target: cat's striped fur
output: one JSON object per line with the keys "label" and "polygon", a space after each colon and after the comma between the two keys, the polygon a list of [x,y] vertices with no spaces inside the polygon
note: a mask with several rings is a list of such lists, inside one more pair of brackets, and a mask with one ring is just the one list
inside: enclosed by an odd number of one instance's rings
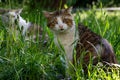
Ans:
{"label": "cat's striped fur", "polygon": [[99,61],[105,64],[106,62],[111,63],[117,63],[117,61],[115,57],[115,55],[113,51],[112,47],[108,42],[107,40],[102,38],[101,36],[96,34],[96,33],[93,32],[85,26],[80,24],[78,25],[79,37],[80,39],[79,40],[76,47],[77,55],[76,53],[77,60],[79,59],[82,54],[80,53],[84,53],[85,50],[84,58],[83,56],[83,62],[85,65],[89,63],[90,59],[90,56],[93,61],[93,64],[97,64]]}
{"label": "cat's striped fur", "polygon": [[[61,44],[62,44],[64,48],[66,53],[66,57],[71,61],[74,63],[73,54],[73,47],[72,43],[76,40],[77,41],[76,50],[76,58],[77,62],[82,56],[84,51],[86,53],[83,58],[83,64],[88,65],[88,64],[90,60],[90,56],[93,61],[93,64],[97,64],[99,61],[105,63],[105,62],[112,63],[117,63],[117,61],[115,57],[115,55],[111,46],[106,39],[104,39],[100,36],[93,32],[91,30],[84,26],[80,24],[78,25],[78,29],[76,30],[76,28],[77,24],[76,26],[72,15],[71,12],[72,9],[70,8],[66,9],[63,9],[58,11],[52,12],[44,12],[45,17],[47,18],[48,26],[53,32],[55,36],[55,40],[54,39],[56,45],[58,45],[58,41],[55,41],[57,40],[59,40]],[[75,35],[75,29],[76,31],[76,33]],[[77,40],[78,38],[78,42]]]}

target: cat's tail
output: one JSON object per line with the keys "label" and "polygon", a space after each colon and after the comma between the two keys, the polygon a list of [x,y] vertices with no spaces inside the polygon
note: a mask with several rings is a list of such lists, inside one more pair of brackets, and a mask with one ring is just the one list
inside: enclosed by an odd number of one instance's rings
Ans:
{"label": "cat's tail", "polygon": [[118,63],[116,59],[115,54],[111,46],[106,39],[103,39],[102,41],[104,48],[104,50],[102,56],[102,61],[105,62],[116,64]]}

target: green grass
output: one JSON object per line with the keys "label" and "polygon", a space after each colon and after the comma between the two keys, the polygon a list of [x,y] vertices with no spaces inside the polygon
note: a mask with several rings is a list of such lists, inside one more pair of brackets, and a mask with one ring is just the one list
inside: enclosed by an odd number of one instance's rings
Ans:
{"label": "green grass", "polygon": [[[0,22],[0,80],[58,80],[58,79],[60,76],[65,77],[65,71],[66,69],[64,55],[57,47],[56,48],[53,42],[53,35],[47,27],[46,25],[46,21],[41,12],[35,11],[37,12],[31,12],[31,13],[23,10],[23,12],[21,15],[24,19],[28,20],[40,25],[44,28],[44,32],[46,32],[49,34],[50,38],[50,39],[47,45],[45,47],[43,43],[44,38],[40,41],[42,42],[37,41],[36,43],[29,41],[25,41],[23,37],[19,34],[20,35],[16,35],[15,32],[6,29],[6,26],[2,26],[1,19]],[[93,10],[88,11],[76,12],[77,14],[75,17],[75,22],[77,23],[81,22],[83,24],[87,26],[93,31],[105,38],[110,42],[114,49],[118,61],[118,63],[120,59],[119,55],[120,57],[120,36],[119,38],[120,32],[120,20],[119,15],[120,17],[120,12],[108,12],[102,11],[96,12]],[[89,71],[88,70],[88,74],[84,74],[82,68],[81,64],[73,66],[76,72],[72,73],[69,73],[73,80],[87,80],[85,79],[92,80],[99,80],[97,79],[106,80],[116,80],[120,79],[120,75],[119,70],[115,71],[117,70],[112,69],[112,72],[106,72],[102,69],[104,68],[99,68],[99,66],[92,66],[91,63],[88,67]],[[8,26],[11,27],[13,26]]]}

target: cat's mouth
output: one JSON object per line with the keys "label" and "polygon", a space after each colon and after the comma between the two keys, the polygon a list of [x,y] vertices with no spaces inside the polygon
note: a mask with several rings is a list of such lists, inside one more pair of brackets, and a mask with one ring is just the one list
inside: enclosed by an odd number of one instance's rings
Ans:
{"label": "cat's mouth", "polygon": [[65,32],[67,30],[63,29],[59,29],[59,32]]}
{"label": "cat's mouth", "polygon": [[62,28],[59,30],[63,31],[65,29]]}

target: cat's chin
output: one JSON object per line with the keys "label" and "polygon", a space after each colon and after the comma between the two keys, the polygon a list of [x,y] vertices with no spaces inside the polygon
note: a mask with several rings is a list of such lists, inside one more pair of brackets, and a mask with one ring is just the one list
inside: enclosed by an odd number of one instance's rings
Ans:
{"label": "cat's chin", "polygon": [[53,32],[58,33],[66,33],[68,31],[66,30],[52,30]]}

